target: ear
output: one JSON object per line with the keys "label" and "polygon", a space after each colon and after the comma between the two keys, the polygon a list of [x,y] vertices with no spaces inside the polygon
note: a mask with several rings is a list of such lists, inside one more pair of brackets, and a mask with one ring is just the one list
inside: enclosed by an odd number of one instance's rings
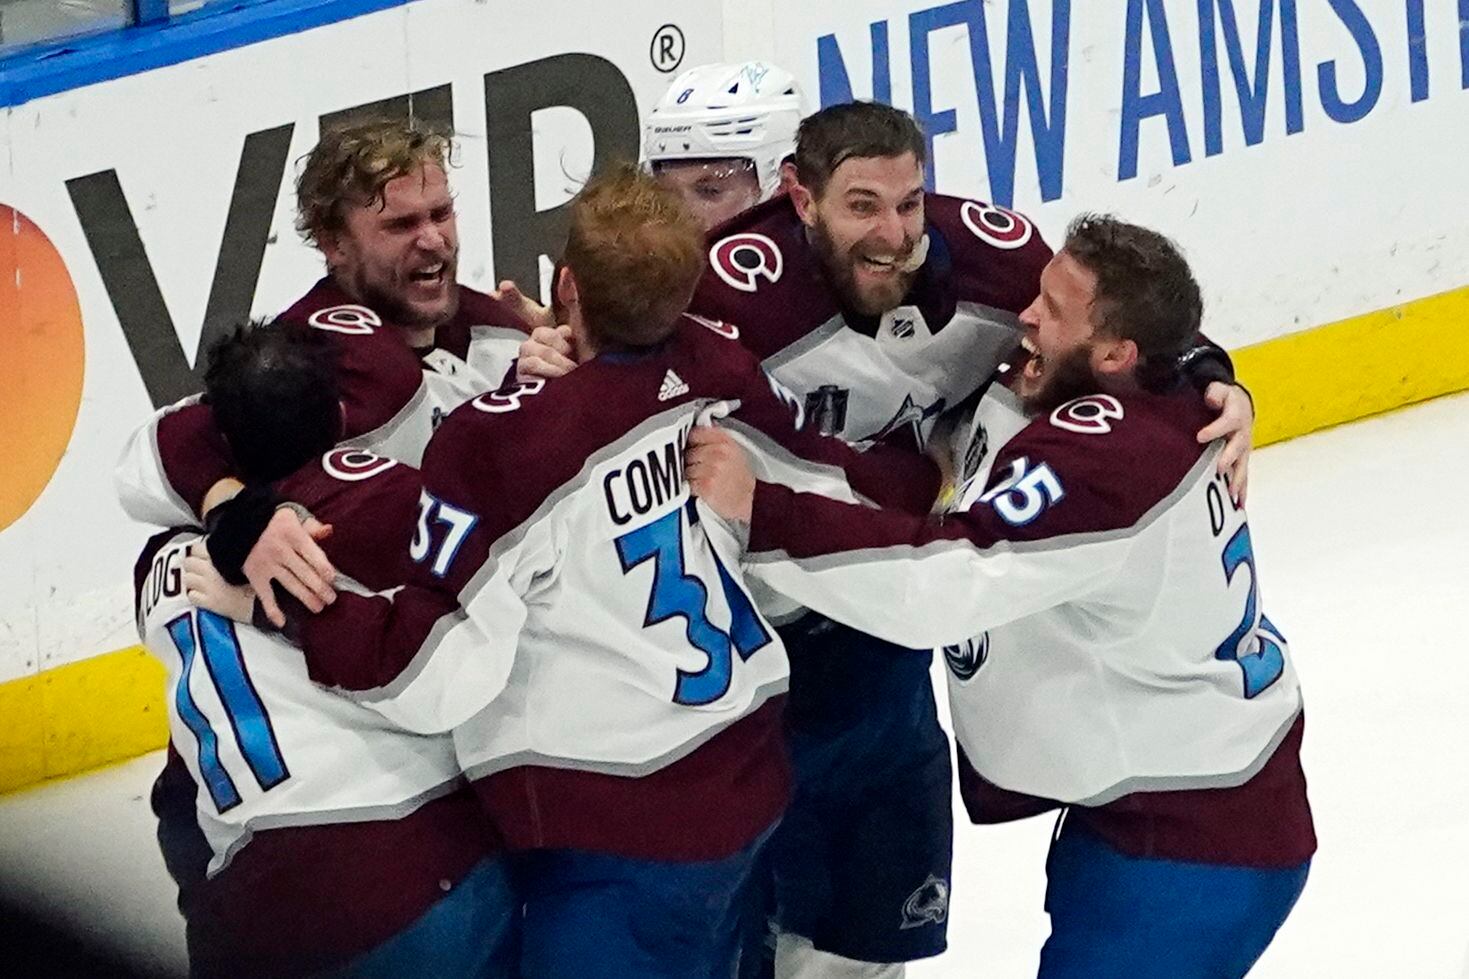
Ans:
{"label": "ear", "polygon": [[559,276],[553,286],[558,301],[563,307],[570,308],[578,304],[578,293],[576,281],[570,267],[563,265],[559,272]]}
{"label": "ear", "polygon": [[777,192],[790,192],[798,183],[795,166],[792,160],[788,159],[781,164],[779,171],[779,180]]}
{"label": "ear", "polygon": [[1136,342],[1130,339],[1120,338],[1099,338],[1093,347],[1092,360],[1092,367],[1095,372],[1101,375],[1120,376],[1129,375],[1135,371],[1139,362],[1139,354]]}
{"label": "ear", "polygon": [[324,231],[317,234],[317,247],[323,254],[329,268],[335,268],[344,262],[346,257],[341,238],[337,233]]}
{"label": "ear", "polygon": [[797,182],[793,182],[790,187],[789,192],[799,218],[806,227],[813,227],[816,223],[815,196],[809,188]]}

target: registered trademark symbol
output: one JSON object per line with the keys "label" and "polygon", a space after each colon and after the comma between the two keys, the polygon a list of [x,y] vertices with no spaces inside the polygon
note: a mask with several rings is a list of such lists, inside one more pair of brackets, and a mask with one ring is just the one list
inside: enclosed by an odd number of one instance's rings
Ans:
{"label": "registered trademark symbol", "polygon": [[673,24],[665,24],[655,32],[650,45],[650,59],[654,68],[663,73],[671,73],[682,63],[685,53],[685,38],[680,28]]}

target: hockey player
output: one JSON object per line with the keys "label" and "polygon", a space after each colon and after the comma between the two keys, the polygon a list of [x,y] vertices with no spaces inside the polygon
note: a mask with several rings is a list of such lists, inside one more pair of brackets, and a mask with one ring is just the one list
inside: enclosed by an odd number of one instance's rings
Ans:
{"label": "hockey player", "polygon": [[678,193],[709,230],[787,188],[790,178],[782,165],[794,154],[796,130],[804,113],[799,89],[791,73],[762,61],[737,64],[709,64],[686,71],[675,79],[649,115],[644,128],[644,154],[650,169],[662,185]]}
{"label": "hockey player", "polygon": [[1022,415],[1004,420],[1014,395],[998,388],[962,426],[965,480],[949,513],[934,522],[756,482],[737,454],[711,443],[690,451],[692,490],[724,517],[749,524],[747,570],[783,594],[836,619],[897,644],[945,646],[964,801],[975,822],[992,822],[1068,805],[1047,865],[1052,935],[1041,953],[1042,977],[1138,976],[1177,979],[1243,976],[1269,943],[1303,888],[1316,842],[1299,755],[1303,724],[1299,686],[1284,637],[1263,611],[1249,525],[1217,465],[1218,445],[1200,446],[1194,434],[1210,412],[1172,366],[1194,338],[1203,303],[1186,263],[1167,238],[1117,220],[1086,215],[1072,225],[1063,249],[1045,266],[1039,297],[1021,314],[1028,357],[1016,380]]}
{"label": "hockey player", "polygon": [[[644,126],[643,152],[647,166],[663,187],[677,193],[708,231],[789,187],[793,174],[785,165],[794,154],[796,130],[804,113],[801,93],[791,73],[758,60],[739,64],[714,63],[693,68],[676,77],[650,113]],[[540,333],[546,341],[524,349],[518,366],[521,379],[558,377],[574,369],[568,328],[554,326],[554,320]]]}
{"label": "hockey player", "polygon": [[[797,433],[787,404],[739,341],[738,327],[683,314],[704,264],[702,229],[678,199],[641,172],[627,169],[592,182],[573,203],[570,234],[558,287],[584,365],[565,379],[514,386],[475,399],[446,418],[424,456],[424,491],[410,554],[417,564],[409,585],[390,600],[342,593],[325,613],[301,620],[299,635],[313,678],[367,700],[391,719],[425,732],[453,730],[459,759],[488,814],[520,858],[525,915],[523,973],[539,977],[673,977],[728,975],[735,962],[743,889],[759,846],[785,806],[788,780],[779,714],[788,672],[783,646],[739,582],[736,543],[710,537],[681,477],[685,441],[696,420],[728,409],[752,443],[765,446],[769,477],[855,499],[859,494],[926,512],[939,483],[933,465],[907,452],[859,458],[837,440]],[[854,465],[851,485],[834,463]]]}
{"label": "hockey player", "polygon": [[[532,322],[532,306],[512,287],[490,296],[457,283],[458,237],[455,208],[445,175],[451,148],[447,138],[402,121],[382,121],[326,132],[307,158],[297,181],[297,227],[326,260],[327,275],[277,319],[280,324],[321,332],[339,351],[345,419],[343,441],[416,465],[436,421],[459,404],[502,383]],[[241,486],[207,404],[192,398],[159,412],[133,436],[117,469],[117,488],[125,510],[140,522],[171,526],[197,522],[204,510],[234,494]],[[276,514],[266,541],[249,562],[220,541],[217,556],[232,581],[251,580],[274,618],[280,618],[267,583],[272,578],[312,608],[330,599],[332,568],[292,514]],[[260,519],[271,520],[272,510],[258,506],[247,516],[243,499],[231,519],[243,523],[245,532],[228,537],[255,540]]]}
{"label": "hockey player", "polygon": [[[966,400],[1017,341],[1017,314],[1036,299],[1040,272],[1051,253],[1028,218],[992,205],[923,191],[924,137],[910,115],[879,103],[854,103],[826,108],[801,123],[793,167],[793,188],[716,229],[693,311],[743,324],[741,341],[802,404],[809,423],[861,446],[886,441],[920,448],[941,412]],[[797,781],[792,803],[773,844],[780,931],[779,970],[783,975],[897,977],[905,961],[936,955],[945,948],[951,855],[951,778],[947,739],[938,724],[929,675],[930,650],[903,650],[811,615],[782,625],[793,666],[787,726]],[[1234,466],[1241,487],[1252,411],[1243,390],[1220,383],[1209,392],[1225,413],[1199,437],[1233,433],[1222,463]],[[522,348],[522,368],[552,362],[557,333],[541,328]],[[1201,382],[1210,379],[1208,358],[1190,368]],[[563,368],[573,360],[562,346]]]}
{"label": "hockey player", "polygon": [[[185,591],[186,552],[200,535],[188,529],[164,532],[150,541],[137,567],[138,623],[144,642],[168,669],[167,702],[172,743],[189,772],[190,808],[208,843],[210,867],[202,882],[184,874],[182,900],[193,976],[404,975],[506,976],[514,967],[518,911],[495,840],[462,780],[450,737],[412,734],[385,722],[381,715],[312,684],[300,652],[273,635],[195,607]],[[333,345],[319,332],[261,326],[226,338],[212,350],[205,388],[238,473],[253,485],[272,483],[338,530],[321,544],[335,565],[367,588],[388,588],[401,582],[421,485],[416,470],[363,451],[332,448],[341,432],[342,415]]]}

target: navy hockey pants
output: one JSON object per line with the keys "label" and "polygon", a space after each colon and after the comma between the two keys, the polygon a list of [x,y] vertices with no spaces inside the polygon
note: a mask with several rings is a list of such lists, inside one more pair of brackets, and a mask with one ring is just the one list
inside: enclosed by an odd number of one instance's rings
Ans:
{"label": "navy hockey pants", "polygon": [[566,850],[531,851],[517,856],[517,879],[524,906],[521,976],[538,979],[731,979],[736,969],[751,872],[769,836],[768,831],[745,849],[719,861],[675,862],[642,860],[600,853]]}
{"label": "navy hockey pants", "polygon": [[1048,858],[1046,907],[1053,930],[1042,951],[1039,979],[1226,979],[1244,976],[1270,943],[1304,889],[1310,862],[1287,869],[1263,869],[1133,857],[1121,853],[1084,826],[1065,820]]}

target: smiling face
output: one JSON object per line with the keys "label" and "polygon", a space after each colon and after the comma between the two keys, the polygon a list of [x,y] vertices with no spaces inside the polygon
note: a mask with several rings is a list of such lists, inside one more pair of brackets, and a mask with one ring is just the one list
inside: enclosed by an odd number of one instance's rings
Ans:
{"label": "smiling face", "polygon": [[381,201],[348,205],[343,209],[340,229],[321,236],[320,244],[336,281],[349,295],[401,326],[417,329],[436,327],[452,318],[458,308],[457,268],[458,242],[455,210],[444,169],[429,163],[385,183]]}
{"label": "smiling face", "polygon": [[818,196],[800,184],[792,189],[792,200],[815,245],[833,285],[848,308],[865,315],[879,315],[899,306],[916,276],[925,225],[923,171],[919,159],[911,152],[891,157],[851,157],[836,167]]}
{"label": "smiling face", "polygon": [[1022,344],[1031,355],[1021,373],[1019,393],[1032,411],[1047,410],[1096,388],[1092,362],[1098,353],[1098,339],[1093,313],[1098,277],[1063,249],[1054,256],[1041,272],[1039,296],[1018,316],[1024,329]]}
{"label": "smiling face", "polygon": [[659,162],[654,165],[654,174],[659,184],[678,195],[707,231],[759,203],[761,196],[759,180],[753,162],[739,158],[712,160],[682,160]]}

